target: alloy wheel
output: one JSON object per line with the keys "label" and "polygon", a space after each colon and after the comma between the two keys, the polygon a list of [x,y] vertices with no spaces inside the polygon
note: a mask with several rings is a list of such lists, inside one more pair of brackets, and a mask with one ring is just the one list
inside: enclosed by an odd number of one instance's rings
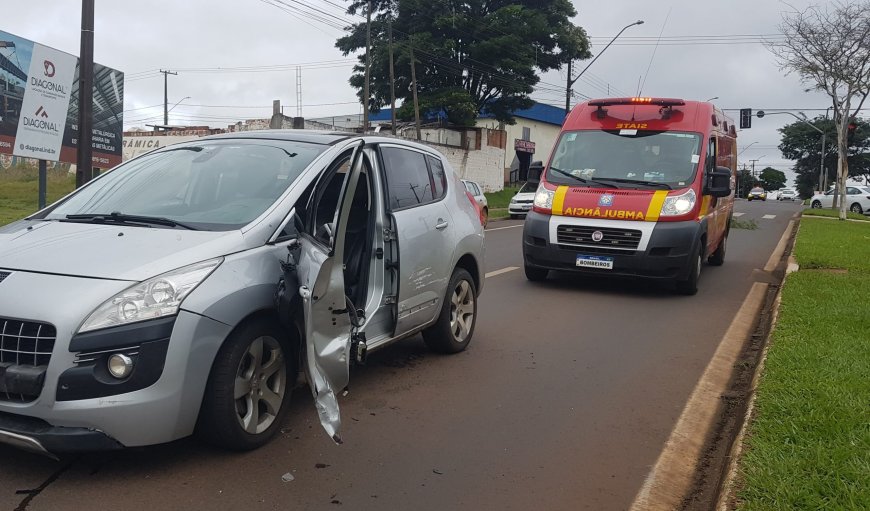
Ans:
{"label": "alloy wheel", "polygon": [[465,342],[471,332],[474,320],[474,296],[469,282],[465,280],[461,280],[454,289],[451,299],[451,309],[450,322],[451,332],[455,340],[460,343]]}
{"label": "alloy wheel", "polygon": [[287,387],[287,371],[283,351],[279,342],[273,337],[264,336],[255,339],[249,346],[241,360],[235,377],[234,396],[238,422],[246,432],[253,435],[262,433],[271,426],[280,410]]}

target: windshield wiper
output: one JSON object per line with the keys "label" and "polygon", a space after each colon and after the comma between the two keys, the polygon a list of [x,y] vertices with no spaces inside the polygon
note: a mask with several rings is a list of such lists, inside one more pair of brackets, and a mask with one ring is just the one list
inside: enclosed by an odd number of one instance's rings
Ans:
{"label": "windshield wiper", "polygon": [[70,214],[65,217],[66,221],[85,221],[97,223],[103,223],[107,222],[120,223],[145,224],[161,225],[171,227],[179,227],[190,230],[198,230],[191,226],[168,218],[151,216],[123,214],[119,212],[113,212],[109,214]]}
{"label": "windshield wiper", "polygon": [[560,169],[550,166],[549,170],[553,171],[559,174],[573,179],[581,183],[600,186],[604,186],[603,184],[599,184],[589,180]]}
{"label": "windshield wiper", "polygon": [[654,187],[670,190],[672,190],[671,186],[665,183],[652,181],[639,180],[620,178],[592,178],[593,181],[600,182],[613,182],[617,183],[638,184],[638,185]]}

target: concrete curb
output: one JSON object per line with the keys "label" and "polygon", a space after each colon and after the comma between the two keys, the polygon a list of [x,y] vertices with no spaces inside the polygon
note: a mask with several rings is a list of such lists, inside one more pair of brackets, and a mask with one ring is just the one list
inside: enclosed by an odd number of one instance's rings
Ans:
{"label": "concrete curb", "polygon": [[[784,278],[776,294],[771,313],[771,325],[764,343],[764,347],[750,385],[750,395],[740,430],[734,440],[729,452],[727,469],[720,490],[715,509],[719,511],[732,511],[736,497],[739,461],[742,455],[745,437],[754,414],[754,408],[757,396],[757,387],[764,369],[770,345],[770,341],[777,324],[781,303],[782,290],[786,284],[788,275],[799,270],[799,265],[793,255],[789,254]],[[800,229],[800,222],[794,230],[794,238],[796,239]],[[785,234],[789,234],[793,229],[789,228]]]}

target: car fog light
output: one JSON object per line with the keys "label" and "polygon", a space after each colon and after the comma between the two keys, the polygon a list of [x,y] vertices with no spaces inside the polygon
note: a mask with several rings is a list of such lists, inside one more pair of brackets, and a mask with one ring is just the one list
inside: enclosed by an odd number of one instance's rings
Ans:
{"label": "car fog light", "polygon": [[108,360],[108,369],[110,374],[117,379],[123,379],[129,376],[133,369],[133,361],[129,356],[122,354],[112,354]]}

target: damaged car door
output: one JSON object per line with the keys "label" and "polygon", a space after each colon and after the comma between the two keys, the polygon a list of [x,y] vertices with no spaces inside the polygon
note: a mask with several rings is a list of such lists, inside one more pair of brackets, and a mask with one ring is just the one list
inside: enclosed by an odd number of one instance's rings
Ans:
{"label": "damaged car door", "polygon": [[322,426],[334,442],[341,443],[340,432],[341,422],[337,396],[348,384],[351,340],[354,328],[356,310],[345,294],[343,267],[346,228],[350,209],[361,173],[363,141],[353,149],[338,157],[328,168],[313,191],[306,209],[307,227],[298,238],[296,271],[303,311],[305,342],[305,370]]}

